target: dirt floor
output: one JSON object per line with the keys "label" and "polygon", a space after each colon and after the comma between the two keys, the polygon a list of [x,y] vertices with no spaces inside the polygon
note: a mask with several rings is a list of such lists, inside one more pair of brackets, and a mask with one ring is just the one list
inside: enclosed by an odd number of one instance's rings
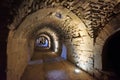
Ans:
{"label": "dirt floor", "polygon": [[91,76],[86,73],[78,68],[74,65],[68,61],[63,59],[62,58],[55,55],[55,53],[49,52],[43,52],[45,53],[37,51],[36,51],[33,56],[31,60],[28,64],[28,66],[27,66],[25,71],[21,79],[22,80],[94,80]]}

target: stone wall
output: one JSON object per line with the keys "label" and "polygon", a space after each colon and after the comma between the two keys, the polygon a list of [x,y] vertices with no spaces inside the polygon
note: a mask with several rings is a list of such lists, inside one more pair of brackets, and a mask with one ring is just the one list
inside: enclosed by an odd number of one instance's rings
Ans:
{"label": "stone wall", "polygon": [[[17,14],[14,19],[10,26],[8,26],[10,30],[8,42],[8,51],[7,49],[8,55],[8,80],[13,80],[12,76],[17,76],[17,77],[13,79],[18,80],[19,80],[25,67],[27,64],[26,60],[27,56],[28,55],[26,55],[22,61],[18,58],[16,57],[14,62],[11,58],[12,57],[19,56],[21,59],[24,54],[27,54],[30,52],[24,52],[24,51],[28,49],[24,49],[26,47],[18,48],[23,50],[20,50],[14,51],[12,46],[17,46],[21,43],[25,45],[30,36],[36,35],[36,32],[39,32],[40,29],[45,28],[44,26],[46,26],[53,30],[53,35],[54,33],[58,34],[57,36],[60,40],[60,41],[66,45],[68,51],[67,52],[68,60],[70,61],[80,68],[89,73],[96,76],[97,78],[99,74],[102,69],[102,65],[101,61],[102,57],[101,56],[102,52],[102,48],[106,40],[111,34],[111,32],[112,32],[116,31],[119,27],[117,21],[120,17],[118,16],[119,12],[119,1],[117,0],[111,1],[113,0],[90,0],[92,1],[86,0],[46,0],[36,1],[32,0],[28,1],[29,0],[24,0],[20,7],[17,11]],[[15,65],[22,62],[21,66],[25,66],[23,67],[16,67],[16,69],[14,69],[14,65]],[[114,17],[114,15],[118,15]],[[23,51],[23,52],[19,52],[19,51]],[[14,54],[15,51],[15,56]],[[9,55],[12,54],[14,55]],[[12,73],[14,74],[9,74]]]}
{"label": "stone wall", "polygon": [[109,37],[110,37],[117,32],[120,31],[120,23],[119,25],[120,18],[120,14],[119,14],[115,16],[114,16],[110,22],[109,20],[109,23],[105,25],[105,26],[101,32],[100,32],[98,37],[97,37],[94,49],[94,64],[95,72],[95,76],[100,77],[102,75],[104,74],[99,71],[102,71],[103,67],[102,69],[102,58],[103,52],[102,54],[104,46]]}
{"label": "stone wall", "polygon": [[[93,52],[91,48],[92,48],[92,42],[93,40],[89,37],[87,33],[86,28],[82,22],[81,22],[79,18],[71,13],[66,13],[68,10],[62,7],[57,7],[59,8],[50,8],[42,9],[36,12],[31,15],[27,16],[26,18],[20,25],[16,30],[13,30],[14,36],[10,37],[9,41],[12,37],[13,40],[13,38],[21,40],[22,39],[29,39],[29,35],[30,36],[34,34],[42,28],[44,28],[44,26],[47,26],[55,31],[52,33],[54,34],[54,32],[57,33],[59,37],[62,41],[62,42],[66,44],[68,51],[68,60],[72,62],[76,65],[85,70],[89,72],[90,71],[93,69],[93,65],[92,58],[89,58],[90,55],[92,55],[92,51]],[[12,63],[12,66],[11,65],[8,66],[11,70],[12,71],[14,71],[14,67],[11,67],[16,64],[16,61],[18,60],[20,63],[19,59],[15,58],[16,59],[18,59],[15,61],[13,63],[11,62],[9,54],[10,54],[9,50],[8,51],[8,64],[10,64]],[[21,67],[21,72],[18,71],[13,74],[10,75],[9,72],[8,70],[8,78],[10,79],[9,77],[19,74],[20,75],[22,75],[22,71],[24,68],[25,67]],[[26,49],[23,47],[22,46],[21,51],[23,51]],[[23,62],[23,65],[27,65],[27,63]],[[58,12],[60,17],[60,14],[62,18],[58,17]],[[10,44],[10,46],[14,45],[15,44]],[[19,55],[19,57],[23,58],[23,57]],[[43,14],[43,12],[46,13],[48,14]],[[66,42],[68,40],[71,42]],[[13,51],[11,48],[10,50]],[[18,53],[21,54],[22,56],[22,53]],[[15,68],[18,69],[19,71],[19,68]],[[11,36],[11,35],[12,34],[8,35]],[[81,42],[80,43],[80,44],[77,43]],[[18,42],[17,45],[19,45]],[[28,56],[24,57],[27,58],[27,57]],[[51,13],[53,14],[50,14]],[[9,44],[8,45],[9,47]]]}

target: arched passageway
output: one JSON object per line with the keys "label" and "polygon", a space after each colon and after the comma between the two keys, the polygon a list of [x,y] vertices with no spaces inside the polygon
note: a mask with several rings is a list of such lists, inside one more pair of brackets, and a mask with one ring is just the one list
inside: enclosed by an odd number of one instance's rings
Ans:
{"label": "arched passageway", "polygon": [[[95,2],[93,0],[92,1],[86,0],[87,1],[81,0],[37,0],[39,1],[32,0],[24,0],[20,7],[19,6],[18,12],[15,17],[12,23],[8,26],[10,30],[8,38],[7,49],[7,80],[20,80],[20,78],[23,80],[35,80],[35,78],[41,80],[51,80],[50,79],[55,80],[53,78],[49,78],[49,75],[53,77],[58,71],[55,70],[63,70],[59,73],[62,74],[67,74],[67,76],[65,76],[64,80],[75,80],[75,78],[83,80],[94,80],[88,75],[84,74],[84,71],[85,71],[90,74],[93,75],[96,64],[94,63],[97,63],[97,67],[101,65],[100,61],[101,61],[101,54],[99,54],[100,58],[96,58],[94,54],[94,48],[93,50],[94,44],[94,38],[96,38],[101,29],[106,23],[106,21],[109,21],[109,18],[106,17],[112,17],[114,10],[113,12],[114,7],[117,3],[117,1],[113,2],[108,0],[103,1],[99,0]],[[49,39],[43,35],[43,36],[47,38],[46,40],[47,42],[38,39],[38,44],[40,41],[40,44],[36,50],[35,41],[39,34],[47,34],[47,36],[51,38]],[[64,51],[66,52],[67,60],[61,60],[61,52],[65,52]],[[76,71],[79,72],[79,70],[75,70],[76,66],[80,68],[83,72],[81,72],[79,76],[76,77]],[[43,49],[44,43],[46,43],[50,44],[50,48],[48,47]],[[66,44],[66,49],[62,48],[62,44]],[[60,57],[56,64],[56,61],[57,57]],[[88,79],[82,79],[82,77],[86,78]],[[42,47],[42,50],[40,47],[39,49],[39,46]],[[93,11],[92,15],[91,11]],[[106,15],[109,14],[111,15]]]}
{"label": "arched passageway", "polygon": [[[44,63],[42,64],[45,68],[46,65],[46,68],[45,69],[41,68],[41,70],[35,69],[36,70],[40,72],[46,73],[47,70],[48,72],[49,66],[55,65],[53,66],[55,67],[50,67],[50,70],[53,69],[57,70],[55,69],[57,68],[61,70],[61,69],[65,71],[69,74],[70,74],[69,77],[72,73],[73,75],[75,74],[74,71],[76,67],[76,66],[84,70],[86,70],[86,72],[92,73],[93,71],[93,59],[89,56],[93,55],[92,50],[93,45],[93,41],[91,37],[89,35],[83,22],[77,16],[72,13],[69,13],[69,10],[63,7],[57,7],[53,8],[47,8],[41,9],[31,14],[26,17],[16,30],[11,30],[9,33],[8,47],[7,51],[8,53],[8,67],[7,65],[8,70],[7,75],[8,79],[12,80],[13,79],[17,79],[19,80],[21,76],[25,76],[23,75],[27,72],[26,69],[30,67],[28,66],[35,63],[34,62],[33,60],[37,60],[42,61],[39,63]],[[35,43],[37,38],[41,36],[39,35],[46,37],[50,44],[50,48],[46,49],[48,50],[40,51],[35,49]],[[64,44],[66,45],[67,55],[67,60],[65,61],[60,61],[60,64],[58,59],[58,65],[55,64],[43,65],[47,58],[48,63],[50,59],[51,62],[51,57],[54,63],[54,59],[55,61],[57,57],[60,57],[62,50],[62,44]],[[89,77],[81,77],[79,74],[79,77],[75,77],[80,79],[83,78],[91,78]],[[90,76],[86,74],[85,74],[82,72],[83,74],[80,75]],[[20,63],[22,64],[18,66],[17,65]],[[18,67],[14,68],[16,65]],[[43,13],[47,13],[48,14],[43,14]],[[52,54],[55,53],[55,56]],[[44,34],[45,35],[40,35],[42,34]],[[13,48],[16,47],[16,49]],[[70,67],[74,66],[73,67],[73,68]],[[42,70],[46,70],[44,71],[42,71]],[[49,37],[48,39],[47,36]],[[64,69],[63,67],[64,65]],[[16,74],[16,78],[15,76]]]}
{"label": "arched passageway", "polygon": [[[68,57],[67,49],[65,44],[63,44],[57,48],[62,48],[60,52],[61,52],[60,55],[57,55],[57,52],[54,51],[50,48],[45,48],[45,46],[38,46],[36,43],[35,46],[36,44],[33,55],[22,75],[21,79],[19,80],[35,80],[33,79],[38,80],[75,80],[79,79],[84,80],[90,79],[88,80],[93,80],[93,78],[80,69],[69,61],[68,62],[67,55]],[[53,43],[49,42],[50,43],[52,44],[50,45],[51,47]],[[54,48],[56,48],[55,46]],[[55,44],[56,46],[56,43]]]}
{"label": "arched passageway", "polygon": [[103,48],[102,59],[102,64],[103,62],[102,68],[103,66],[103,71],[111,72],[112,73],[118,76],[119,78],[120,74],[120,55],[119,57],[120,49],[120,31],[117,32],[108,38]]}

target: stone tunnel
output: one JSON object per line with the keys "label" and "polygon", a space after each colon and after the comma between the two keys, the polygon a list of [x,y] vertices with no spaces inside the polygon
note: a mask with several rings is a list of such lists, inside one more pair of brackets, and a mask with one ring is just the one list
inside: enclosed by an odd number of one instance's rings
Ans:
{"label": "stone tunnel", "polygon": [[[120,80],[120,65],[119,61],[120,35],[120,0],[62,0],[22,0],[17,2],[14,0],[10,1],[6,0],[1,2],[1,4],[5,4],[0,6],[3,11],[0,15],[1,20],[0,23],[0,63],[0,79],[3,80]],[[6,16],[8,17],[3,17]]]}

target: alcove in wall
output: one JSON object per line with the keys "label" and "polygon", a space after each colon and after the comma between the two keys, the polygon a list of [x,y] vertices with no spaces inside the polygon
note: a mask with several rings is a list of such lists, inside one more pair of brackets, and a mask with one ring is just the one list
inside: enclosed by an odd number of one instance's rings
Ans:
{"label": "alcove in wall", "polygon": [[113,73],[118,76],[120,75],[120,61],[119,63],[120,59],[119,57],[120,49],[120,31],[119,31],[115,33],[107,39],[103,47],[102,58],[102,67],[103,71],[105,71]]}

